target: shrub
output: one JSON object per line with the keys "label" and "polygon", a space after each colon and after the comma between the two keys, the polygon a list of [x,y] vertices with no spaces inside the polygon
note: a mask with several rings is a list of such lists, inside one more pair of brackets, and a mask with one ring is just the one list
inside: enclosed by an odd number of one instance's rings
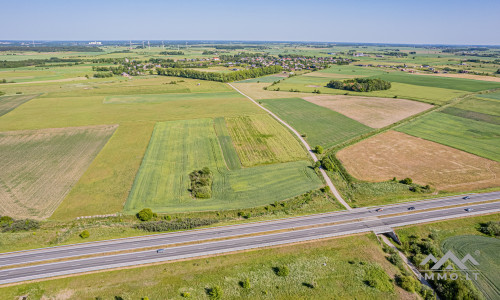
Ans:
{"label": "shrub", "polygon": [[83,231],[78,235],[83,239],[85,239],[89,237],[90,235],[89,231],[85,230]]}
{"label": "shrub", "polygon": [[412,179],[410,178],[407,178],[400,180],[400,183],[405,184],[407,185],[412,184]]}
{"label": "shrub", "polygon": [[322,154],[324,150],[322,146],[318,145],[316,147],[315,145],[314,151],[318,154]]}
{"label": "shrub", "polygon": [[187,218],[186,218],[182,220],[180,219],[173,221],[156,221],[144,222],[136,225],[135,228],[146,231],[153,232],[171,231],[178,230],[192,229],[198,227],[210,225],[218,222],[218,220],[212,219]]}
{"label": "shrub", "polygon": [[397,277],[396,275],[396,282],[398,286],[409,292],[413,292],[418,291],[420,284],[418,281],[411,276],[398,275]]}
{"label": "shrub", "polygon": [[251,286],[249,278],[247,278],[244,280],[239,282],[240,286],[245,289],[247,289],[251,288]]}
{"label": "shrub", "polygon": [[207,293],[210,299],[214,300],[218,300],[222,298],[223,294],[223,291],[221,287],[219,286],[215,286],[212,288],[208,289],[208,291]]}
{"label": "shrub", "polygon": [[181,297],[186,298],[191,298],[191,294],[188,292],[183,292],[179,295],[181,295]]}
{"label": "shrub", "polygon": [[154,215],[154,214],[150,208],[144,208],[136,214],[137,218],[142,221],[148,221],[152,219]]}
{"label": "shrub", "polygon": [[489,222],[482,224],[481,223],[480,231],[485,234],[492,236],[500,236],[500,222],[489,221]]}
{"label": "shrub", "polygon": [[328,171],[334,171],[335,168],[333,163],[329,158],[325,157],[321,160],[321,164],[325,170],[326,169]]}
{"label": "shrub", "polygon": [[38,221],[29,219],[14,220],[14,219],[7,216],[4,216],[0,218],[0,228],[2,232],[10,232],[27,231],[37,229],[40,227],[40,223]]}
{"label": "shrub", "polygon": [[288,267],[285,265],[286,266],[282,266],[274,268],[275,273],[277,276],[284,277],[288,276],[290,271]]}
{"label": "shrub", "polygon": [[211,188],[213,180],[213,174],[208,167],[204,167],[204,168],[200,170],[196,170],[190,173],[189,175],[191,182],[191,191],[193,196],[197,198],[210,198],[212,194]]}

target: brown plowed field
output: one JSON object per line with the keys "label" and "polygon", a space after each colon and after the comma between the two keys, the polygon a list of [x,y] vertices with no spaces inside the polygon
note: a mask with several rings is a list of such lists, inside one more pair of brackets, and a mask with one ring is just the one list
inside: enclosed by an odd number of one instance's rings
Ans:
{"label": "brown plowed field", "polygon": [[432,105],[410,100],[389,98],[366,97],[337,95],[322,95],[320,96],[312,96],[302,97],[306,100],[317,105],[325,107],[340,113],[363,124],[373,128],[381,128],[426,110],[432,107]]}
{"label": "brown plowed field", "polygon": [[412,178],[414,182],[425,185],[429,184],[439,190],[454,191],[465,191],[500,186],[500,163],[446,146],[399,132],[389,131],[359,142],[338,152],[337,156],[351,175],[361,180],[370,181],[384,181],[396,177],[400,179],[408,177]]}
{"label": "brown plowed field", "polygon": [[102,125],[95,126],[0,132],[0,164],[1,168],[0,175],[0,215],[6,215],[16,218],[28,218],[43,219],[49,217],[61,202],[70,189],[79,179],[116,129],[117,125]]}

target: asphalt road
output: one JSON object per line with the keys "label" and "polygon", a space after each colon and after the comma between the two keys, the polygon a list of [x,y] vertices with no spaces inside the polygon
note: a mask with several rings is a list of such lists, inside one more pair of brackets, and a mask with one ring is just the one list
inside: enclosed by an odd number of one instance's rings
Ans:
{"label": "asphalt road", "polygon": [[[459,196],[412,202],[368,208],[359,208],[347,211],[320,214],[262,222],[256,222],[238,225],[222,226],[204,229],[144,236],[87,243],[14,252],[0,254],[0,266],[8,266],[48,260],[81,256],[85,255],[100,254],[117,251],[134,250],[149,247],[158,247],[181,243],[207,240],[212,239],[233,237],[241,235],[263,233],[271,231],[321,225],[337,222],[351,222],[357,220],[367,219],[394,214],[409,212],[408,207],[415,207],[412,213],[425,209],[431,209],[454,205],[464,205],[486,201],[500,199],[500,192],[478,194],[471,194],[468,200],[463,199],[463,195]],[[376,212],[375,208],[383,208],[381,212]]]}
{"label": "asphalt road", "polygon": [[375,228],[382,226],[391,228],[413,224],[480,214],[500,212],[500,202],[478,204],[467,206],[475,209],[471,212],[466,212],[464,207],[456,207],[389,217],[379,219],[326,226],[258,236],[245,237],[199,244],[173,247],[165,249],[163,253],[158,253],[154,250],[82,259],[17,268],[0,270],[0,284],[10,283],[28,280],[99,270],[158,262],[186,258],[224,253],[255,248],[291,243],[316,239],[371,231]]}

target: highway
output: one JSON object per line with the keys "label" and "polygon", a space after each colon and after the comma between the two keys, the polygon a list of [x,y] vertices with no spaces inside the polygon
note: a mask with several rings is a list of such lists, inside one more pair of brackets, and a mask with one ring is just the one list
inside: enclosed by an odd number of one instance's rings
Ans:
{"label": "highway", "polygon": [[464,207],[457,207],[407,214],[354,222],[276,233],[257,236],[243,237],[227,240],[207,242],[200,244],[169,247],[162,253],[158,253],[154,250],[150,250],[124,254],[111,255],[30,266],[10,269],[0,270],[0,284],[5,284],[28,280],[100,270],[187,258],[217,254],[304,241],[337,236],[367,232],[371,231],[380,226],[391,228],[408,225],[447,219],[483,214],[500,212],[500,202],[493,202],[466,206],[474,209],[470,212],[465,211]]}
{"label": "highway", "polygon": [[[435,209],[455,205],[465,205],[492,200],[500,199],[500,191],[480,194],[470,194],[470,199],[463,199],[463,195],[435,199],[410,202],[392,205],[380,206],[369,208],[357,208],[352,210],[327,213],[262,222],[256,222],[237,225],[223,226],[179,232],[167,233],[136,237],[70,245],[14,252],[0,254],[0,267],[36,262],[47,260],[75,257],[86,255],[103,254],[118,251],[135,250],[150,247],[168,246],[180,243],[197,242],[221,238],[229,238],[249,234],[259,234],[279,230],[287,230],[310,226],[319,226],[339,222],[349,222],[377,217],[382,217],[393,214],[417,212],[426,209]],[[415,210],[408,211],[408,207],[415,207]],[[384,208],[379,212],[375,212],[376,208]]]}

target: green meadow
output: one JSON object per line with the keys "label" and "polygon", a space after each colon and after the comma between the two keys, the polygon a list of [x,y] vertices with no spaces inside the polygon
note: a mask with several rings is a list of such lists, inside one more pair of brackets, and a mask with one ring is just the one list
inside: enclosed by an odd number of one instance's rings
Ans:
{"label": "green meadow", "polygon": [[[125,206],[125,212],[135,212],[146,207],[151,207],[154,211],[168,213],[177,212],[246,208],[267,204],[299,195],[307,191],[320,187],[322,183],[311,167],[309,161],[300,161],[234,170],[228,172],[214,127],[212,118],[191,120],[157,123],[154,130],[146,153]],[[189,191],[190,185],[189,173],[208,166],[214,174],[214,178],[212,186],[212,197],[208,199],[195,199]]]}
{"label": "green meadow", "polygon": [[305,138],[311,146],[320,145],[326,148],[331,147],[348,140],[354,137],[372,130],[371,128],[334,111],[311,103],[299,98],[288,98],[284,99],[275,99],[261,100],[265,107],[272,111],[282,118],[300,133],[305,135]]}

